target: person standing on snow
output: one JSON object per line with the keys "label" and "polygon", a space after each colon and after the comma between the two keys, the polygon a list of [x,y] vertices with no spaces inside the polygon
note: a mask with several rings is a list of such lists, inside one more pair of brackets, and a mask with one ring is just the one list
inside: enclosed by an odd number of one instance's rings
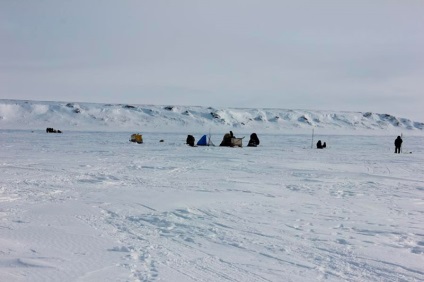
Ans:
{"label": "person standing on snow", "polygon": [[400,153],[401,146],[403,141],[402,140],[400,136],[398,136],[394,142],[395,148],[395,153]]}

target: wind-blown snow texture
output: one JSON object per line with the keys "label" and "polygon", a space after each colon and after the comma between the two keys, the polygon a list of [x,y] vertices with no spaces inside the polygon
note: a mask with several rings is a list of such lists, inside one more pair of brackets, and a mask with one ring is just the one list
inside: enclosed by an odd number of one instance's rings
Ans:
{"label": "wind-blown snow texture", "polygon": [[[393,154],[393,136],[317,136],[330,146],[324,150],[310,149],[310,135],[259,135],[262,144],[257,148],[189,147],[184,144],[186,134],[149,133],[144,135],[145,144],[129,143],[129,132],[66,132],[62,134],[48,134],[40,130],[0,130],[0,281],[294,281],[424,281],[424,137],[404,137],[403,154]],[[212,136],[217,144],[222,136]]]}
{"label": "wind-blown snow texture", "polygon": [[62,130],[85,130],[118,131],[138,130],[154,132],[185,132],[189,131],[200,132],[206,132],[210,130],[224,132],[233,127],[244,133],[256,131],[261,132],[291,131],[295,130],[300,133],[304,130],[314,128],[331,132],[345,133],[354,131],[389,131],[399,133],[403,131],[424,133],[424,123],[412,121],[408,119],[396,117],[389,114],[382,114],[367,112],[349,112],[267,109],[251,109],[219,108],[188,106],[169,106],[110,104],[53,102],[20,101],[16,100],[0,100],[0,129],[40,129],[48,127],[56,127]]}
{"label": "wind-blown snow texture", "polygon": [[[424,151],[423,124],[383,114],[311,111],[235,109],[217,109],[197,107],[116,105],[0,100],[0,281],[304,281],[424,281]],[[210,129],[213,143],[218,144],[229,128],[239,137],[256,130],[262,143],[257,148],[191,147],[184,144],[188,133],[193,133],[197,140]],[[393,139],[402,132],[404,141],[402,154],[394,154]],[[129,143],[130,134],[136,132],[143,133],[144,144]],[[310,147],[319,139],[327,143],[328,149],[317,150]],[[49,134],[45,132],[46,126],[64,130],[64,134]],[[347,131],[350,135],[324,135],[325,129],[334,132]],[[316,129],[313,143],[310,134],[312,128]],[[296,130],[307,134],[295,135]]]}

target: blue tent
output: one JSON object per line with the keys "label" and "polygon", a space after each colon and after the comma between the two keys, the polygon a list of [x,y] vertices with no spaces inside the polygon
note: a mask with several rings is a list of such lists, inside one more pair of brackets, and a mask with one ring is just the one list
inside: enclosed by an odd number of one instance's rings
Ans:
{"label": "blue tent", "polygon": [[207,135],[203,135],[197,143],[198,146],[209,146],[207,138]]}

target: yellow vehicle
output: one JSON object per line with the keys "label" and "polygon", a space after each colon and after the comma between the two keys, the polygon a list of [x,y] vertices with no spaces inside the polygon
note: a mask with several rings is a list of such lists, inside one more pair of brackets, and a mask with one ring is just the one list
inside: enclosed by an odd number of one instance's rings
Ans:
{"label": "yellow vehicle", "polygon": [[135,142],[139,144],[142,144],[143,143],[143,139],[141,134],[132,134],[130,140],[131,142]]}

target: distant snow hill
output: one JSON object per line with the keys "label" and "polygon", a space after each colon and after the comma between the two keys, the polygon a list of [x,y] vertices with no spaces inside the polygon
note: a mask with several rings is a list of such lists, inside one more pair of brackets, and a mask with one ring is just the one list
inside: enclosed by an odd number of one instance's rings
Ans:
{"label": "distant snow hill", "polygon": [[220,108],[193,106],[109,104],[91,103],[29,101],[0,99],[0,129],[19,129],[44,130],[49,127],[65,130],[129,131],[195,132],[206,133],[210,130],[224,132],[234,129],[238,132],[279,132],[286,131],[309,132],[313,128],[318,130],[338,132],[360,131],[373,132],[389,131],[400,133],[404,131],[419,133],[424,133],[424,123],[412,121],[408,119],[396,117],[389,114],[383,114],[367,112],[346,112],[278,109],[228,108]]}

